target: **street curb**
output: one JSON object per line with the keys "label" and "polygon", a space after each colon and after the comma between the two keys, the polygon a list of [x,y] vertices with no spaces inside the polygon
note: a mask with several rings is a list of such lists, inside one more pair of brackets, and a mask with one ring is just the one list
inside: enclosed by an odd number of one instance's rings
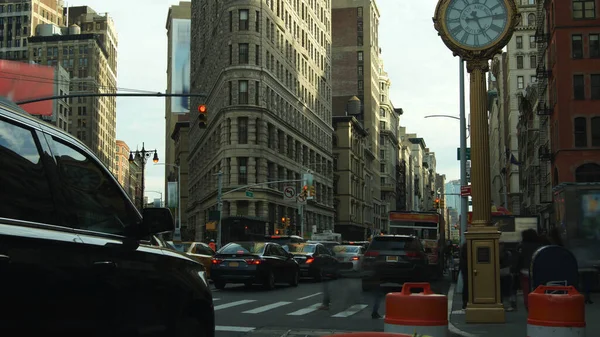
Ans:
{"label": "street curb", "polygon": [[453,304],[455,289],[455,284],[451,283],[447,296],[448,300],[448,330],[452,333],[459,336],[464,337],[477,337],[477,335],[472,334],[468,332],[461,330],[457,328],[451,323],[451,319]]}

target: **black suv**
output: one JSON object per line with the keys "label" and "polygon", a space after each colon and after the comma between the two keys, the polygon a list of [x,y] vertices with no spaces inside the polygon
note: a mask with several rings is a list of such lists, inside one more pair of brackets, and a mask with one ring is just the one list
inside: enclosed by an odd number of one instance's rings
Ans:
{"label": "black suv", "polygon": [[401,235],[383,235],[374,237],[372,241],[364,255],[362,286],[363,290],[368,290],[385,282],[401,283],[408,280],[413,281],[426,281],[428,273],[428,259],[424,249],[419,239],[413,236]]}
{"label": "black suv", "polygon": [[0,99],[0,299],[5,310],[0,319],[0,324],[5,332],[14,330],[26,335],[42,332],[47,335],[128,336],[150,335],[157,336],[214,336],[215,326],[213,302],[203,266],[185,255],[153,244],[156,234],[174,231],[173,215],[167,208],[145,208],[141,215],[114,177],[100,162],[87,147],[70,135],[30,116],[11,102]]}

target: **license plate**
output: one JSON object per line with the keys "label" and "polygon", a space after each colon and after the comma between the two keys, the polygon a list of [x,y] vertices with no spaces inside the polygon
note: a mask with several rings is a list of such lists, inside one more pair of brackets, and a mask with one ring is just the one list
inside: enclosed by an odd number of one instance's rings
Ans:
{"label": "license plate", "polygon": [[238,267],[239,265],[239,263],[237,262],[230,262],[229,265],[229,267]]}
{"label": "license plate", "polygon": [[389,262],[396,262],[398,261],[398,257],[396,256],[388,256],[387,258],[386,256],[386,261]]}

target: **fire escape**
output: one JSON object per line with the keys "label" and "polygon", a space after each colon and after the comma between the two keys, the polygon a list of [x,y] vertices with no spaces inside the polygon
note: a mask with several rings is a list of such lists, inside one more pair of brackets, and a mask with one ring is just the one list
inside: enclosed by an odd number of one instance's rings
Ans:
{"label": "fire escape", "polygon": [[547,204],[552,202],[549,188],[550,182],[550,163],[552,159],[551,147],[548,135],[550,116],[552,113],[553,102],[548,102],[548,84],[552,77],[552,72],[548,68],[546,62],[548,45],[551,37],[546,26],[546,12],[544,6],[544,1],[538,1],[537,6],[537,22],[535,37],[537,49],[538,63],[536,70],[538,99],[537,106],[537,114],[539,117],[539,143],[538,152],[540,172],[539,178],[539,200],[540,204]]}
{"label": "fire escape", "polygon": [[396,187],[397,193],[396,206],[396,210],[407,210],[407,191],[406,186],[407,182],[406,175],[406,164],[405,160],[401,160],[396,166],[396,181],[397,186]]}

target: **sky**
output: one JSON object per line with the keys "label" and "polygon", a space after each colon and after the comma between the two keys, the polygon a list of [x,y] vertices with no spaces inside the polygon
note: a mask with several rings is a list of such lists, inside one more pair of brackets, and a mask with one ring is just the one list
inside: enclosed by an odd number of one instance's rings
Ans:
{"label": "sky", "polygon": [[[425,140],[426,146],[436,154],[437,173],[445,174],[447,180],[459,179],[459,162],[456,157],[459,144],[459,120],[447,118],[424,118],[428,115],[444,115],[459,116],[459,59],[452,54],[443,43],[433,27],[432,19],[437,0],[376,0],[380,13],[379,41],[385,69],[391,81],[390,97],[395,107],[403,108],[404,114],[400,120],[401,125],[406,127],[409,133],[416,133]],[[118,36],[118,70],[117,87],[123,88],[166,92],[167,49],[166,20],[169,7],[179,2],[171,0],[69,0],[67,6],[89,5],[98,13],[109,13],[115,23]],[[165,98],[117,98],[117,138],[126,142],[132,150],[144,146],[148,150],[157,149],[160,161],[164,164],[165,136]],[[146,169],[146,195],[150,199],[164,197],[164,166],[156,166],[150,161]],[[469,107],[467,92],[466,101],[467,116]],[[138,14],[143,7],[143,15]]]}

